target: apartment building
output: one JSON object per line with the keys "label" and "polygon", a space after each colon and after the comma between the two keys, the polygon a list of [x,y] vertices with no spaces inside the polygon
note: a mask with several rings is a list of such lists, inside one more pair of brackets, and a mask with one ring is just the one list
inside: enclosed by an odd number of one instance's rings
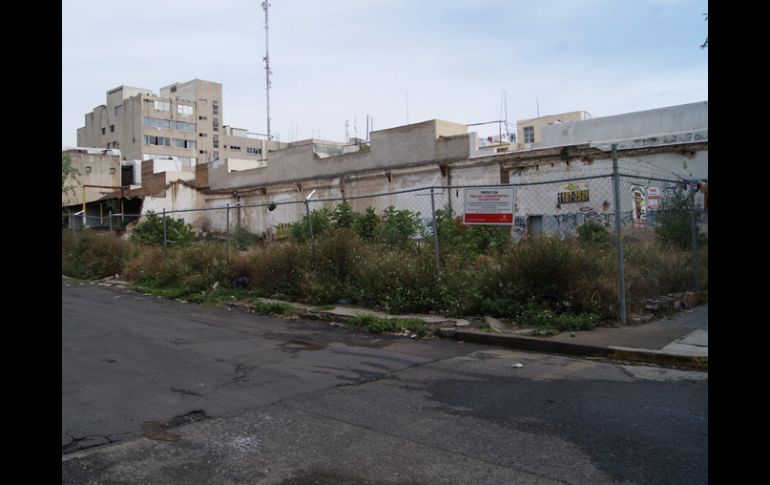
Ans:
{"label": "apartment building", "polygon": [[123,160],[171,159],[178,163],[179,169],[230,157],[248,161],[253,165],[264,159],[268,149],[272,151],[286,144],[270,141],[241,129],[233,129],[223,125],[222,84],[196,79],[182,83],[175,83],[161,88],[158,95],[146,88],[120,86],[106,92],[106,104],[98,106],[85,115],[85,126],[77,130],[77,146],[109,148],[120,149]]}

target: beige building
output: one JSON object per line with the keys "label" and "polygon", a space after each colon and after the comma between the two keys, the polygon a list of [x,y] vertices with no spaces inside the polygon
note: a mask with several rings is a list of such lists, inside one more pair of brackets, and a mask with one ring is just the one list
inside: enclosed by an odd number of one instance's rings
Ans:
{"label": "beige building", "polygon": [[222,84],[197,79],[183,83],[175,83],[160,89],[158,95],[148,89],[126,86],[120,86],[107,92],[105,105],[101,105],[85,115],[85,126],[77,130],[77,146],[115,148],[121,151],[123,160],[171,159],[183,169],[193,171],[196,164],[231,158],[249,161],[253,164],[265,158],[266,149],[274,150],[286,145],[278,142],[269,141],[247,131],[223,126]]}
{"label": "beige building", "polygon": [[536,118],[520,120],[517,121],[517,145],[515,149],[529,149],[533,145],[541,142],[541,130],[543,126],[558,124],[568,122],[585,120],[590,116],[584,111],[570,112],[552,115],[548,115]]}
{"label": "beige building", "polygon": [[105,194],[120,190],[121,182],[120,150],[85,148],[62,149],[62,155],[68,155],[73,168],[77,170],[77,175],[68,178],[63,184],[71,189],[62,193],[62,206],[82,205],[85,195],[85,202],[89,203],[102,199]]}

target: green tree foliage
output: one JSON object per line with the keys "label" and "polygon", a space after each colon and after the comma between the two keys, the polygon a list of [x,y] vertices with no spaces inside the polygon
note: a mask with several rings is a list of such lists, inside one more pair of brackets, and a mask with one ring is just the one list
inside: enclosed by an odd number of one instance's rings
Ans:
{"label": "green tree foliage", "polygon": [[73,166],[69,154],[64,153],[62,156],[62,193],[64,193],[72,191],[74,194],[74,186],[70,183],[68,184],[69,179],[76,183],[79,182],[77,178],[80,174],[79,170]]}
{"label": "green tree foliage", "polygon": [[194,235],[190,225],[185,223],[182,218],[172,218],[168,216],[162,216],[157,214],[152,211],[148,211],[141,221],[133,231],[131,235],[132,240],[139,242],[153,244],[163,244],[164,240],[164,218],[166,222],[166,239],[168,243],[177,246],[188,244],[194,240]]}
{"label": "green tree foliage", "polygon": [[[311,211],[310,219],[312,224],[312,229],[314,237],[316,237],[333,226],[334,225],[333,218],[334,214],[332,210],[327,207]],[[308,240],[309,237],[308,219],[306,215],[301,222],[296,223],[291,226],[291,235],[293,239],[300,242]]]}

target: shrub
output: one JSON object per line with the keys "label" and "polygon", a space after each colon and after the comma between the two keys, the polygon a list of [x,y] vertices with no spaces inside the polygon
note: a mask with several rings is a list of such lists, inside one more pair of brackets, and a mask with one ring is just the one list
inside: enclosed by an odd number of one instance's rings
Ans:
{"label": "shrub", "polygon": [[584,243],[592,244],[605,245],[610,243],[612,239],[612,236],[605,225],[593,220],[589,220],[577,228],[577,232],[579,240]]}
{"label": "shrub", "polygon": [[172,218],[168,216],[160,216],[152,211],[148,211],[132,232],[131,235],[132,240],[148,244],[164,244],[164,219],[166,224],[166,241],[175,246],[182,246],[188,244],[194,240],[194,235],[189,224],[186,224],[182,218]]}
{"label": "shrub", "polygon": [[[332,217],[334,213],[328,208],[320,208],[322,209],[313,210],[310,215],[310,220],[312,224],[313,237],[317,237],[333,225]],[[304,216],[302,221],[296,223],[291,225],[291,233],[292,239],[299,242],[303,242],[309,239],[308,217]]]}
{"label": "shrub", "polygon": [[310,253],[309,246],[286,241],[263,248],[254,248],[244,255],[241,272],[246,273],[249,279],[249,288],[262,290],[268,294],[281,293],[292,295],[300,295],[305,275],[309,269]]}
{"label": "shrub", "polygon": [[62,231],[62,273],[68,276],[85,279],[97,279],[122,273],[125,265],[131,258],[133,254],[130,244],[121,239],[102,234],[86,229],[74,235],[67,231]]}
{"label": "shrub", "polygon": [[357,266],[362,259],[377,258],[372,249],[365,248],[363,241],[350,229],[343,228],[329,230],[317,239],[315,258],[312,262],[312,269],[306,279],[303,293],[312,303],[334,303],[342,298],[348,298],[352,296],[351,286],[354,282]]}
{"label": "shrub", "polygon": [[419,235],[421,226],[420,219],[420,213],[407,210],[399,210],[390,205],[383,213],[383,222],[379,228],[379,237],[382,242],[390,246],[398,246],[402,247],[409,243],[413,237]]}
{"label": "shrub", "polygon": [[378,253],[361,260],[357,267],[352,293],[356,302],[392,313],[430,311],[436,308],[439,300],[438,296],[440,289],[436,275],[432,248],[425,248],[420,250],[395,248]]}
{"label": "shrub", "polygon": [[[665,195],[662,202],[662,210],[656,211],[655,216],[657,223],[655,233],[658,239],[662,242],[683,249],[691,248],[692,242],[692,222],[691,217],[692,201],[686,189],[678,188],[678,189]],[[697,238],[699,231],[698,224],[702,218],[700,214],[696,213],[696,223],[695,230]]]}
{"label": "shrub", "polygon": [[375,239],[377,235],[381,220],[376,214],[374,208],[368,207],[363,214],[358,214],[353,218],[352,227],[358,236],[365,240],[370,241]]}

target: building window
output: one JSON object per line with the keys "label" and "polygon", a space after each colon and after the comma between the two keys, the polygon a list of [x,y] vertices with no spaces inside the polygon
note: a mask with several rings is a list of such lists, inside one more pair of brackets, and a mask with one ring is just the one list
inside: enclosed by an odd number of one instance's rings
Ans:
{"label": "building window", "polygon": [[144,137],[145,141],[145,144],[149,145],[153,145],[170,146],[170,138],[166,137],[161,137],[145,135]]}
{"label": "building window", "polygon": [[155,110],[167,112],[171,112],[171,103],[169,102],[155,100],[154,102],[154,106]]}
{"label": "building window", "polygon": [[183,131],[196,131],[196,125],[193,123],[189,123],[177,121],[170,121],[171,129],[173,129]]}
{"label": "building window", "polygon": [[239,151],[242,149],[240,148],[242,147],[238,146],[231,145],[229,149],[235,151]]}
{"label": "building window", "polygon": [[214,160],[218,160],[219,158],[219,153],[218,151],[214,151],[213,154],[213,158]]}
{"label": "building window", "polygon": [[170,120],[148,117],[144,117],[144,125],[159,128],[170,129]]}
{"label": "building window", "polygon": [[218,135],[214,135],[213,138],[213,148],[219,148],[219,137]]}
{"label": "building window", "polygon": [[205,116],[199,116],[199,118],[198,116],[199,120],[205,120],[209,119]]}
{"label": "building window", "polygon": [[199,133],[199,137],[207,137],[207,134],[205,133]]}
{"label": "building window", "polygon": [[214,100],[213,102],[212,100],[212,114],[214,115],[218,115],[219,113],[218,106],[219,108],[218,101]]}
{"label": "building window", "polygon": [[246,148],[248,154],[255,155],[260,155],[262,152],[261,148],[249,147]]}
{"label": "building window", "polygon": [[187,116],[191,116],[193,113],[193,108],[192,106],[179,104],[177,108],[178,114]]}
{"label": "building window", "polygon": [[104,135],[106,134],[106,129],[107,128],[103,127],[101,129],[101,134]]}
{"label": "building window", "polygon": [[213,126],[213,131],[218,131],[219,125],[218,118],[214,116],[212,124]]}
{"label": "building window", "polygon": [[194,140],[178,139],[174,138],[173,140],[172,138],[172,146],[179,148],[194,149],[196,148],[196,143]]}
{"label": "building window", "polygon": [[523,128],[524,138],[524,143],[534,143],[535,138],[534,133],[534,127],[529,126],[531,127],[525,127]]}
{"label": "building window", "polygon": [[115,130],[115,125],[110,125],[110,132],[114,132]]}

